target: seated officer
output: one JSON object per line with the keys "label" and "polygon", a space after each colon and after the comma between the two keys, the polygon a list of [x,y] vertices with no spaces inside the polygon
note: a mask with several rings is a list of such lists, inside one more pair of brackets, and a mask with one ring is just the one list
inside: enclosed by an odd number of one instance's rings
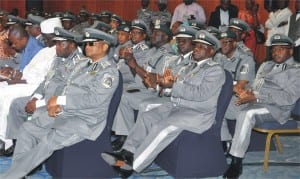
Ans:
{"label": "seated officer", "polygon": [[137,61],[137,63],[141,66],[147,64],[147,60],[148,58],[146,54],[147,54],[149,50],[149,46],[148,46],[146,41],[150,34],[149,29],[149,28],[145,23],[145,22],[139,19],[136,19],[132,21],[131,26],[131,32],[130,30],[131,37],[131,41],[133,45],[132,48],[132,52],[134,57]]}
{"label": "seated officer", "polygon": [[[134,54],[130,51],[126,51],[122,56],[126,59],[126,62],[133,72],[136,74],[134,88],[129,89],[125,91],[122,96],[120,104],[116,114],[115,119],[113,123],[113,131],[118,135],[126,136],[131,128],[135,123],[134,118],[134,110],[138,110],[140,102],[145,99],[155,96],[157,96],[156,85],[157,76],[163,75],[164,71],[165,63],[169,57],[173,52],[171,47],[169,41],[171,37],[171,31],[168,26],[159,24],[155,26],[151,35],[150,40],[153,46],[147,55],[148,59],[145,65],[139,65],[138,60],[134,58]],[[113,150],[115,147],[113,144]]]}
{"label": "seated officer", "polygon": [[90,26],[90,28],[94,28],[95,29],[100,30],[107,33],[111,30],[111,26],[110,25],[105,23],[101,21],[95,20],[93,24],[93,25]]}
{"label": "seated officer", "polygon": [[[231,73],[233,80],[233,86],[234,84],[233,92],[234,94],[228,107],[225,116],[225,120],[223,120],[223,124],[221,130],[221,139],[225,147],[226,141],[230,141],[232,137],[229,132],[227,127],[227,123],[226,119],[235,119],[235,112],[238,111],[235,102],[237,98],[236,95],[238,95],[242,92],[247,88],[248,84],[252,83],[255,77],[255,64],[252,56],[249,55],[239,48],[237,46],[236,38],[236,34],[228,30],[225,32],[223,32],[218,36],[222,46],[220,52],[213,59],[220,64],[224,69]],[[224,149],[226,153],[226,148],[224,148]]]}
{"label": "seated officer", "polygon": [[[164,74],[165,76],[168,72],[175,76],[179,74],[181,69],[185,66],[186,66],[193,62],[192,55],[192,54],[194,47],[194,43],[193,41],[197,32],[194,28],[187,26],[180,26],[177,31],[177,34],[174,36],[178,45],[178,56],[176,55],[173,56],[168,59],[165,64]],[[143,100],[139,105],[139,112],[147,111],[164,103],[165,102],[169,102],[170,100],[170,95],[173,89],[169,88],[164,88],[161,86],[159,86],[159,96],[154,96],[154,97]]]}
{"label": "seated officer", "polygon": [[124,58],[120,58],[119,56],[119,52],[121,48],[130,47],[132,46],[132,43],[130,39],[131,37],[130,30],[131,26],[130,24],[123,21],[117,28],[117,35],[116,33],[118,44],[114,51],[113,57],[117,65],[118,70],[122,73],[123,81],[123,83],[130,84],[128,83],[134,82],[134,76],[130,69],[130,68],[126,63]]}
{"label": "seated officer", "polygon": [[276,34],[271,37],[272,55],[272,61],[265,62],[260,66],[255,79],[250,89],[240,93],[237,100],[235,102],[236,105],[244,105],[244,107],[236,116],[237,123],[236,124],[234,136],[232,140],[232,145],[229,153],[232,157],[231,165],[224,175],[225,178],[238,178],[242,173],[242,160],[244,157],[250,142],[251,131],[253,127],[267,121],[276,121],[281,124],[284,124],[290,117],[290,113],[300,96],[300,71],[299,64],[294,61],[293,56],[293,41],[287,36],[280,34]]}
{"label": "seated officer", "polygon": [[103,32],[92,29],[84,29],[84,41],[86,44],[85,48],[86,52],[92,59],[86,58],[76,65],[67,82],[61,86],[58,86],[54,95],[48,100],[47,107],[42,108],[34,113],[31,120],[24,123],[20,128],[12,165],[1,177],[10,179],[23,177],[45,160],[56,150],[75,144],[85,139],[94,140],[100,135],[105,126],[109,104],[114,92],[118,85],[119,74],[117,68],[111,64],[110,60],[107,55],[109,50],[110,45],[114,45],[115,41],[114,37]]}
{"label": "seated officer", "polygon": [[73,14],[69,12],[65,12],[62,16],[61,18],[63,27],[64,27],[64,29],[68,30],[72,31],[71,30],[76,24],[75,25],[76,18]]}
{"label": "seated officer", "polygon": [[118,15],[114,14],[112,14],[110,23],[111,29],[109,32],[111,34],[115,36],[116,36],[118,26],[121,24],[122,20]]}
{"label": "seated officer", "polygon": [[40,16],[36,16],[31,14],[29,14],[27,18],[29,20],[25,23],[26,27],[26,28],[30,35],[36,38],[39,42],[45,46],[44,40],[42,34],[40,24],[43,20],[45,20],[44,18]]}
{"label": "seated officer", "polygon": [[253,56],[253,54],[251,50],[245,45],[244,41],[248,34],[248,32],[251,28],[247,23],[242,20],[238,18],[231,18],[229,24],[229,30],[230,30],[236,34],[237,38],[237,46],[248,54]]}
{"label": "seated officer", "polygon": [[[0,87],[0,132],[0,139],[5,138],[6,130],[6,125],[8,121],[7,118],[9,110],[12,100],[19,97],[31,95],[34,91],[44,79],[51,66],[51,65],[56,57],[55,42],[51,41],[54,36],[54,27],[61,27],[61,23],[59,18],[51,18],[53,19],[48,19],[42,22],[41,24],[43,35],[46,39],[51,36],[51,40],[45,40],[47,47],[40,50],[33,58],[30,62],[24,69],[22,73],[15,71],[11,71],[11,75],[10,80],[5,81],[8,85],[4,86],[4,85]],[[6,149],[9,145],[6,140]]]}
{"label": "seated officer", "polygon": [[107,10],[104,10],[100,12],[99,15],[98,20],[99,20],[107,24],[110,24],[112,14],[113,13]]}
{"label": "seated officer", "polygon": [[168,146],[183,130],[186,130],[201,134],[207,130],[213,125],[216,112],[217,102],[218,97],[225,79],[224,71],[220,65],[212,61],[212,58],[220,46],[219,40],[206,31],[200,31],[196,36],[195,43],[195,47],[193,51],[193,62],[183,68],[182,73],[177,77],[171,75],[165,78],[161,85],[173,87],[171,102],[165,103],[159,107],[144,113],[140,114],[135,125],[131,130],[121,152],[111,153],[102,153],[102,158],[110,165],[117,169],[122,177],[127,177],[131,175],[133,170],[140,172],[150,164],[162,150]]}

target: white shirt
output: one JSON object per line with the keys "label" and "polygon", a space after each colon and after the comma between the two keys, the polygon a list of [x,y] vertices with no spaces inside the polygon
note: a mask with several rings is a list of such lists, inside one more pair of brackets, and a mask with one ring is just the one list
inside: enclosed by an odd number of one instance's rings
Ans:
{"label": "white shirt", "polygon": [[184,3],[179,4],[175,9],[174,12],[172,19],[171,26],[177,21],[185,22],[191,16],[189,15],[194,15],[195,19],[200,22],[203,23],[207,22],[206,21],[206,18],[204,10],[198,3],[193,2],[193,3],[189,5],[185,5]]}
{"label": "white shirt", "polygon": [[283,26],[279,27],[278,26],[281,22],[288,21],[289,18],[292,14],[291,10],[288,8],[283,8],[285,9],[278,10],[275,12],[271,12],[269,15],[269,17],[265,24],[265,25],[268,30],[266,44],[268,46],[270,46],[270,40],[273,35],[277,33],[285,34],[286,29],[287,25],[287,24]]}
{"label": "white shirt", "polygon": [[221,25],[229,25],[229,11],[228,10],[226,11],[222,11],[224,10],[220,9],[220,19]]}
{"label": "white shirt", "polygon": [[28,65],[24,68],[23,73],[22,79],[26,80],[27,84],[40,84],[44,79],[51,66],[52,63],[55,58],[54,58],[56,55],[56,49],[54,45],[53,47],[49,48],[50,47],[46,47],[41,50],[36,54]]}

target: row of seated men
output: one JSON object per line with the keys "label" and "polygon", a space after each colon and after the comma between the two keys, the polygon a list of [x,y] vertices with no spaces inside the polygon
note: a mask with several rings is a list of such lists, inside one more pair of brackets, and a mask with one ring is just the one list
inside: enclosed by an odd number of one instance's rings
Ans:
{"label": "row of seated men", "polygon": [[[173,35],[169,27],[163,24],[156,24],[151,33],[145,23],[141,19],[134,20],[130,26],[123,24],[118,27],[117,35],[119,44],[114,36],[102,31],[92,28],[84,28],[82,35],[62,28],[59,18],[43,20],[40,26],[47,25],[47,30],[51,29],[48,38],[52,44],[52,48],[55,52],[53,56],[46,55],[53,60],[43,82],[38,85],[30,92],[19,95],[24,97],[15,99],[11,104],[6,103],[1,111],[6,111],[7,116],[0,119],[8,123],[4,130],[6,139],[16,139],[10,150],[14,150],[12,166],[0,177],[5,178],[19,178],[28,175],[55,151],[74,144],[86,139],[94,140],[98,137],[105,126],[107,113],[110,100],[118,84],[118,69],[124,78],[124,89],[119,107],[115,117],[112,130],[120,139],[112,143],[115,153],[102,153],[103,159],[117,170],[123,178],[131,175],[133,171],[140,172],[147,167],[164,148],[169,144],[184,130],[201,134],[210,128],[214,123],[218,96],[225,80],[224,69],[228,70],[232,75],[234,82],[233,98],[226,115],[228,119],[237,119],[237,126],[230,151],[232,162],[224,177],[238,177],[242,171],[242,160],[248,147],[251,130],[256,123],[268,120],[276,120],[272,117],[280,116],[280,124],[285,123],[294,104],[299,97],[299,65],[293,60],[293,41],[288,37],[282,34],[277,34],[272,37],[272,53],[273,61],[265,62],[255,74],[255,64],[251,52],[243,46],[241,38],[247,28],[247,24],[239,19],[232,19],[227,30],[223,32],[210,28],[198,31],[191,26],[180,26],[174,35],[177,45],[177,53],[175,53],[170,43]],[[8,38],[14,48],[21,39],[19,34],[26,34],[25,29],[18,25],[13,25],[9,31]],[[2,90],[6,91],[13,85],[8,85],[14,78],[14,69]],[[226,122],[222,129],[222,141],[232,140],[226,134]],[[140,111],[135,122],[134,109]],[[145,42],[148,36],[151,42]],[[40,50],[37,54],[44,53]],[[83,49],[78,48],[81,44]]]}

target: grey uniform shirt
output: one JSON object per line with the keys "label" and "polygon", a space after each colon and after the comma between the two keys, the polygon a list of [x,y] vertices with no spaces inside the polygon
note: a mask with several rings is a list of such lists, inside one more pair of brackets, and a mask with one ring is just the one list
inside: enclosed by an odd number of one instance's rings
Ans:
{"label": "grey uniform shirt", "polygon": [[[119,75],[116,67],[107,56],[106,56],[96,62],[88,63],[85,61],[81,62],[75,67],[73,72],[62,89],[63,89],[59,95],[57,102],[58,104],[62,105],[62,114],[57,117],[65,120],[62,122],[68,123],[73,130],[77,130],[77,132],[81,136],[88,139],[95,140],[101,133],[105,126],[109,104],[115,90],[119,81]],[[65,100],[65,104],[60,104],[59,102],[63,97]]]}
{"label": "grey uniform shirt", "polygon": [[49,97],[53,96],[55,93],[58,87],[64,84],[67,80],[75,67],[80,61],[84,61],[88,60],[82,53],[77,50],[70,55],[66,58],[62,58],[58,57],[57,58],[53,63],[51,68],[47,74],[44,81],[43,81],[35,91],[33,96],[40,100],[36,102],[39,107],[40,106],[45,105],[45,101],[47,101]]}
{"label": "grey uniform shirt", "polygon": [[118,45],[115,49],[114,53],[113,58],[117,65],[118,70],[121,72],[123,79],[123,83],[128,84],[134,82],[134,77],[131,71],[129,66],[126,64],[125,59],[119,58],[119,52],[120,48],[122,48],[128,46],[132,46],[132,42],[131,41],[127,41],[127,42],[121,45]]}
{"label": "grey uniform shirt", "polygon": [[243,51],[247,54],[251,56],[254,56],[251,50],[252,49],[250,49],[245,45],[243,41],[239,41],[238,43],[237,41],[237,48]]}
{"label": "grey uniform shirt", "polygon": [[262,64],[258,71],[255,79],[251,87],[259,103],[266,107],[270,112],[272,116],[282,124],[288,120],[290,116],[290,113],[294,106],[296,102],[300,97],[300,65],[291,57],[283,63],[278,65],[273,61],[269,61]]}
{"label": "grey uniform shirt", "polygon": [[226,57],[226,56],[220,53],[219,53],[215,56],[214,61],[215,61],[221,65],[224,69],[230,72],[233,78],[234,82],[241,80],[247,81],[251,83],[255,77],[255,63],[252,56],[249,55],[243,51],[238,48],[236,48],[236,49],[233,54],[233,55],[230,59]]}
{"label": "grey uniform shirt", "polygon": [[155,11],[153,12],[152,21],[153,24],[157,23],[159,20],[160,24],[164,24],[171,23],[172,17],[171,13],[167,10],[163,10],[165,11]]}
{"label": "grey uniform shirt", "polygon": [[187,109],[190,113],[188,118],[184,119],[174,119],[174,124],[179,127],[183,127],[183,129],[189,130],[197,133],[201,133],[209,128],[214,122],[216,112],[217,100],[223,84],[225,80],[225,76],[224,71],[220,65],[210,59],[202,60],[199,64],[192,63],[184,68],[184,69],[174,84],[171,98],[172,104],[178,108]]}
{"label": "grey uniform shirt", "polygon": [[144,9],[143,10],[142,8],[138,10],[137,13],[137,19],[140,19],[144,21],[147,25],[149,28],[152,19],[153,13],[153,11],[148,8]]}

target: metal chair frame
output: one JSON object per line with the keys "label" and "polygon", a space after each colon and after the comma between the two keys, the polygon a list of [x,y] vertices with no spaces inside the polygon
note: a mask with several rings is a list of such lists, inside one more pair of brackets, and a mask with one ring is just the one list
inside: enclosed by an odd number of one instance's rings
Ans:
{"label": "metal chair frame", "polygon": [[300,133],[300,128],[292,129],[269,129],[257,128],[253,128],[255,131],[263,133],[267,133],[267,137],[266,140],[264,156],[263,169],[265,171],[267,171],[269,162],[270,146],[271,140],[274,134],[277,147],[278,152],[281,154],[283,153],[282,145],[280,141],[279,134],[293,134]]}

